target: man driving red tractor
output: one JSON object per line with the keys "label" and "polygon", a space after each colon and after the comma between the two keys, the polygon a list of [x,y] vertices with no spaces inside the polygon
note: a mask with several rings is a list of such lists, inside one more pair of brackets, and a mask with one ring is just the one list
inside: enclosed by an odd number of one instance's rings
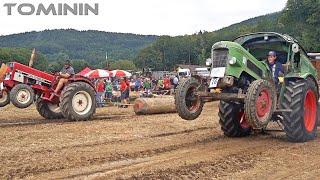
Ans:
{"label": "man driving red tractor", "polygon": [[57,95],[58,93],[62,88],[67,83],[69,78],[73,76],[75,73],[73,67],[72,68],[70,60],[66,60],[64,66],[61,71],[57,74],[59,77],[59,81],[54,91],[54,94]]}

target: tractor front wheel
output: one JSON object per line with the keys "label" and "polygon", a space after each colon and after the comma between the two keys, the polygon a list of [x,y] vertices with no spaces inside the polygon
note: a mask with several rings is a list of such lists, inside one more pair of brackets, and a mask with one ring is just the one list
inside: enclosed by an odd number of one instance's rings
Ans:
{"label": "tractor front wheel", "polygon": [[73,82],[65,87],[62,92],[60,98],[60,106],[62,113],[64,117],[70,120],[79,121],[89,120],[93,115],[95,113],[96,107],[95,91],[94,90],[88,83],[82,82]]}
{"label": "tractor front wheel", "polygon": [[249,87],[246,94],[244,109],[245,109],[245,114],[248,120],[248,121],[253,128],[261,129],[266,128],[276,108],[276,97],[277,99],[275,88],[273,84],[268,81],[261,79],[252,82]]}
{"label": "tractor front wheel", "polygon": [[289,140],[295,142],[303,142],[314,139],[317,133],[317,123],[318,95],[316,85],[312,81],[308,80],[297,80],[295,81],[289,81],[286,86],[283,99],[281,105],[281,109],[290,109],[292,112],[283,112],[283,121],[284,129]]}
{"label": "tractor front wheel", "polygon": [[9,104],[10,103],[10,99],[9,94],[6,90],[2,90],[2,92],[0,92],[0,107],[3,107]]}
{"label": "tractor front wheel", "polygon": [[241,137],[250,135],[251,131],[251,128],[245,116],[244,111],[243,104],[242,104],[235,102],[230,102],[220,101],[219,108],[219,115],[220,119],[219,122],[221,126],[221,128],[225,135],[229,137]]}
{"label": "tractor front wheel", "polygon": [[196,91],[197,92],[200,85],[199,81],[194,78],[188,78],[190,79],[183,80],[179,85],[176,90],[175,99],[175,103],[177,111],[180,117],[186,120],[193,120],[195,119],[201,114],[203,107],[204,104],[200,97],[196,95]]}
{"label": "tractor front wheel", "polygon": [[33,90],[29,85],[23,84],[17,84],[11,89],[10,94],[10,99],[13,105],[18,108],[26,108],[30,106],[34,101],[34,99],[35,95]]}
{"label": "tractor front wheel", "polygon": [[59,106],[57,104],[53,104],[49,102],[43,101],[43,100],[39,98],[36,103],[36,108],[40,115],[46,119],[60,119],[64,118],[64,117],[61,111]]}

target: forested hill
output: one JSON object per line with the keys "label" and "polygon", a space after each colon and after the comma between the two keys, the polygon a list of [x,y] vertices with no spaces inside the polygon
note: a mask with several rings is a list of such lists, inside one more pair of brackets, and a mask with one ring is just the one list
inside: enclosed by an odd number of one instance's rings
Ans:
{"label": "forested hill", "polygon": [[299,40],[303,47],[309,52],[320,52],[320,1],[310,0],[288,0],[286,6],[283,11],[250,19],[213,32],[200,32],[194,35],[174,37],[162,36],[156,41],[146,48],[140,51],[138,55],[135,59],[135,63],[137,67],[143,67],[147,65],[151,68],[162,70],[165,69],[172,70],[175,64],[189,63],[194,64],[201,64],[203,65],[206,58],[210,57],[210,51],[211,47],[215,42],[223,40],[231,40],[240,35],[256,32],[266,32],[270,31],[289,34]]}
{"label": "forested hill", "polygon": [[[200,32],[192,35],[178,36],[174,37],[168,36],[150,36],[130,34],[112,33],[97,31],[55,30],[49,30],[38,32],[30,32],[0,37],[0,60],[8,61],[13,59],[26,63],[33,47],[37,48],[39,55],[43,60],[38,64],[37,68],[45,67],[48,69],[57,69],[61,67],[61,61],[69,57],[73,60],[73,64],[78,71],[83,67],[87,66],[98,67],[102,68],[106,67],[105,56],[106,50],[111,63],[110,68],[139,69],[146,67],[152,68],[155,70],[172,70],[176,64],[190,63],[191,64],[204,64],[205,59],[210,57],[210,51],[211,47],[215,42],[223,40],[232,40],[236,37],[242,34],[265,31],[271,31],[289,34],[298,39],[305,49],[310,52],[320,52],[320,1],[310,0],[288,0],[286,6],[283,11],[254,18],[221,29],[213,32]],[[2,47],[18,47],[16,48],[1,48]],[[50,64],[48,66],[42,64],[44,63]]]}
{"label": "forested hill", "polygon": [[79,31],[71,29],[66,30],[48,30],[37,32],[29,32],[5,36],[0,36],[0,47],[21,47],[29,49],[35,48],[40,52],[45,55],[49,62],[60,60],[63,60],[68,57],[74,60],[84,60],[90,63],[97,64],[100,62],[105,60],[106,50],[108,53],[108,57],[113,60],[126,59],[133,59],[140,49],[144,48],[157,39],[157,36],[140,35],[132,34],[116,33],[97,31]]}
{"label": "forested hill", "polygon": [[156,41],[146,48],[141,50],[135,59],[135,63],[137,67],[143,67],[147,66],[154,69],[161,70],[173,70],[175,64],[204,64],[206,58],[210,58],[210,52],[212,45],[216,42],[223,40],[232,40],[240,35],[248,33],[256,32],[261,31],[266,31],[283,32],[283,25],[279,24],[279,20],[282,16],[282,12],[278,12],[249,19],[239,23],[234,24],[216,31],[211,32],[201,31],[198,33],[192,35],[178,36],[177,37],[163,36],[159,37]]}

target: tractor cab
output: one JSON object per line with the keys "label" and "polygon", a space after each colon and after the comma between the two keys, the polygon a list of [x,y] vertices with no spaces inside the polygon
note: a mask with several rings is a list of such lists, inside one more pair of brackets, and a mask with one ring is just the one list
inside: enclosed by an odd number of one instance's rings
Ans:
{"label": "tractor cab", "polygon": [[304,72],[304,77],[314,73],[314,69],[306,52],[300,45],[297,40],[288,35],[284,34],[275,33],[260,33],[250,34],[238,37],[233,41],[239,44],[258,60],[264,62],[267,60],[267,55],[269,51],[275,51],[277,55],[277,61],[284,65],[285,73],[289,73],[288,70],[292,71],[291,72],[300,70]]}
{"label": "tractor cab", "polygon": [[258,60],[261,61],[266,61],[266,58],[269,51],[275,51],[277,55],[277,61],[282,62],[280,63],[285,64],[289,59],[291,51],[290,50],[290,43],[284,39],[280,36],[273,34],[253,34],[255,35],[250,35],[242,37],[239,37],[233,41],[239,44]]}

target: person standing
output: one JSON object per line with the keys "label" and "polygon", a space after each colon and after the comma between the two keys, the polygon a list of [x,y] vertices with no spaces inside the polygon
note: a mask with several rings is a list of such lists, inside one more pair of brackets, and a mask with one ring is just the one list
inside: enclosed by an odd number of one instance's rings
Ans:
{"label": "person standing", "polygon": [[179,81],[178,77],[176,75],[173,80],[174,89],[176,89],[178,85]]}
{"label": "person standing", "polygon": [[138,77],[135,81],[135,85],[134,89],[137,93],[140,89],[141,87],[141,83],[142,84],[140,79]]}
{"label": "person standing", "polygon": [[163,81],[164,90],[170,90],[171,89],[171,85],[170,80],[168,76],[165,76],[164,80]]}
{"label": "person standing", "polygon": [[[128,95],[129,87],[126,81],[126,79],[122,78],[120,81],[120,85],[121,99],[121,103],[124,104],[128,104],[127,99],[128,99]],[[127,107],[126,105],[124,106],[120,106],[123,107]]]}
{"label": "person standing", "polygon": [[158,82],[157,87],[158,85],[158,91],[161,91],[158,93],[162,93],[162,89],[163,91],[164,89],[163,79],[159,79]]}
{"label": "person standing", "polygon": [[151,89],[152,88],[151,85],[152,87],[151,83],[152,83],[150,79],[148,78],[146,78],[143,83],[143,87],[146,94],[146,96],[150,96],[152,94]]}
{"label": "person standing", "polygon": [[107,81],[105,87],[105,95],[107,99],[111,101],[112,97],[112,92],[113,88],[112,90],[112,85],[110,81]]}
{"label": "person standing", "polygon": [[103,107],[103,97],[105,90],[105,84],[103,80],[104,79],[99,79],[96,84],[96,91],[97,91],[96,95],[97,103],[97,107]]}
{"label": "person standing", "polygon": [[151,90],[151,83],[149,79],[147,78],[146,78],[143,83],[144,90],[147,92]]}
{"label": "person standing", "polygon": [[[127,104],[130,104],[130,99],[129,101],[131,86],[131,80],[126,77],[124,77],[124,79],[128,87],[126,91],[125,90],[126,96],[125,95],[126,99]],[[127,107],[129,106],[124,106]]]}

